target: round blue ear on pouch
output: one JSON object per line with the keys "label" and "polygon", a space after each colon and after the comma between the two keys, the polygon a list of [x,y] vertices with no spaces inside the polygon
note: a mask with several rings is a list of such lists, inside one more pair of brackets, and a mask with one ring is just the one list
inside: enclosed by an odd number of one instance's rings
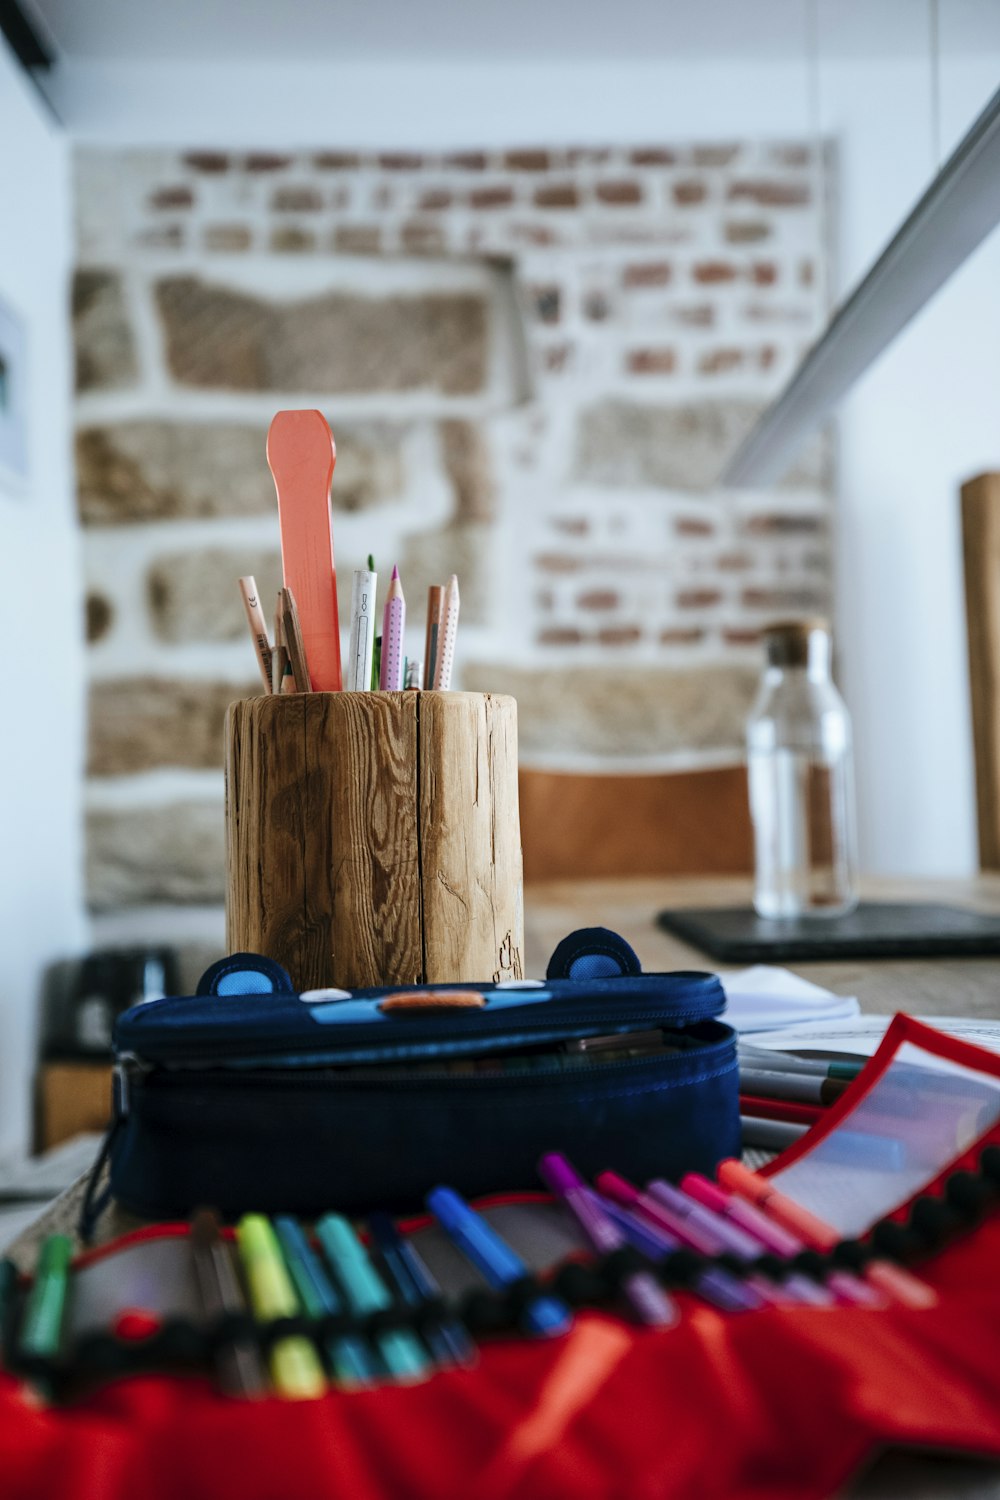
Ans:
{"label": "round blue ear on pouch", "polygon": [[257,994],[294,993],[294,988],[287,972],[282,966],[265,956],[251,953],[237,953],[220,960],[209,967],[201,977],[196,992],[198,996],[216,995],[222,997]]}
{"label": "round blue ear on pouch", "polygon": [[546,979],[570,979],[584,981],[641,974],[641,964],[634,950],[620,935],[605,928],[595,927],[574,931],[559,943],[551,956],[546,973]]}

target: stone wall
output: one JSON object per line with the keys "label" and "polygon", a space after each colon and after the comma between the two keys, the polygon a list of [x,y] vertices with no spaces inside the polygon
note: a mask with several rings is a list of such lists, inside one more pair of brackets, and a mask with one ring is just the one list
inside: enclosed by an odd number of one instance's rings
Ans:
{"label": "stone wall", "polygon": [[427,583],[458,571],[462,588],[459,685],[513,690],[519,698],[523,760],[549,764],[688,765],[734,758],[757,668],[757,631],[769,616],[828,610],[831,578],[829,452],[819,444],[776,491],[725,495],[716,485],[725,458],[823,324],[825,262],[819,164],[811,147],[788,142],[420,155],[80,149],[77,156],[78,266],[74,295],[79,509],[85,532],[90,653],[89,896],[95,911],[173,902],[217,903],[222,896],[221,735],[225,704],[257,682],[234,580],[253,571],[266,601],[279,584],[276,513],[263,439],[276,408],[320,406],[336,431],[335,540],[345,626],[351,573],[371,550],[384,577],[399,562],[419,653]]}

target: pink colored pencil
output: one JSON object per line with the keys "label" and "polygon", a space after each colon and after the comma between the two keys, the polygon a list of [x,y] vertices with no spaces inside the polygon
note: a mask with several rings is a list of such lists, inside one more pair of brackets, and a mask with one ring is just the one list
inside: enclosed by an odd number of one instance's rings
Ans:
{"label": "pink colored pencil", "polygon": [[401,691],[404,687],[404,663],[403,642],[405,626],[405,601],[397,567],[394,565],[385,602],[383,614],[380,674],[380,690]]}

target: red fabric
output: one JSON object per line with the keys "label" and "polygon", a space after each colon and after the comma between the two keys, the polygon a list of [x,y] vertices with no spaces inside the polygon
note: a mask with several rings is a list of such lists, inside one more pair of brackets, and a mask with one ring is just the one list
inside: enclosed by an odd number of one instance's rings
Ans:
{"label": "red fabric", "polygon": [[245,1404],[218,1396],[204,1378],[143,1378],[122,1380],[63,1410],[40,1409],[11,1378],[0,1376],[0,1490],[5,1500],[42,1500],[51,1495],[83,1500],[195,1500],[348,1497],[352,1500],[545,1500],[666,1500],[671,1497],[741,1500],[805,1500],[828,1495],[874,1450],[884,1444],[936,1445],[1000,1456],[1000,1213],[924,1269],[943,1297],[932,1310],[772,1309],[730,1317],[688,1302],[680,1326],[659,1334],[601,1315],[580,1316],[570,1336],[553,1342],[504,1342],[485,1349],[476,1370],[443,1373],[416,1387],[330,1395],[319,1402]]}

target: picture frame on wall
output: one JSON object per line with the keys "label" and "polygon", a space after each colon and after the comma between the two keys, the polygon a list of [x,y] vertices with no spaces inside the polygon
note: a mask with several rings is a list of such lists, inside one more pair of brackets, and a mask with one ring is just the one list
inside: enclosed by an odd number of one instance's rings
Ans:
{"label": "picture frame on wall", "polygon": [[28,477],[27,408],[27,333],[24,319],[14,307],[0,298],[0,494],[18,494],[24,490]]}

